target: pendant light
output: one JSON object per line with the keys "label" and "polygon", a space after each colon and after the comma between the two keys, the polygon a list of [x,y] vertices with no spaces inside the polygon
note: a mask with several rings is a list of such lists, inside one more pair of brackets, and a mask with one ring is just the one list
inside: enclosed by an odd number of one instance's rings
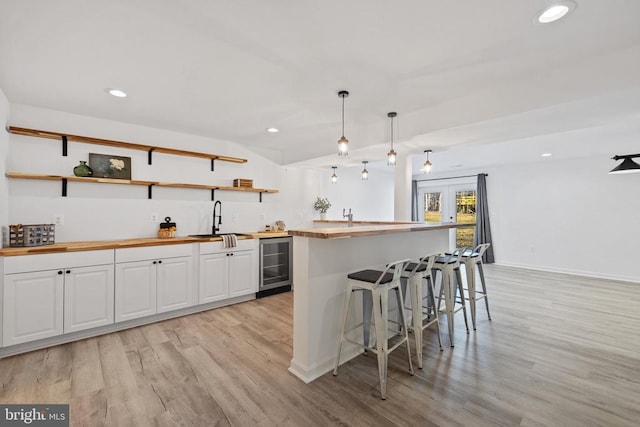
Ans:
{"label": "pendant light", "polygon": [[424,163],[423,168],[423,172],[427,174],[430,174],[432,170],[432,164],[429,159],[429,156],[432,151],[432,150],[428,149],[430,150],[424,150],[424,152],[426,155],[426,160]]}
{"label": "pendant light", "polygon": [[338,92],[339,97],[342,98],[342,135],[338,142],[338,156],[344,156],[348,155],[348,145],[349,141],[344,135],[344,122],[345,124],[344,115],[344,99],[349,96],[349,92],[344,90]]}
{"label": "pendant light", "polygon": [[391,124],[391,141],[390,150],[387,154],[387,165],[391,166],[395,166],[396,165],[397,155],[393,148],[393,141],[394,137],[393,126],[393,119],[397,116],[397,112],[390,112],[386,115],[390,118]]}
{"label": "pendant light", "polygon": [[368,180],[368,172],[367,167],[368,161],[362,161],[363,165],[363,169],[361,173],[362,179],[363,180]]}
{"label": "pendant light", "polygon": [[338,180],[338,175],[337,177],[336,171],[337,167],[335,165],[333,168],[332,166],[333,172],[333,174],[331,176],[331,183],[336,184]]}
{"label": "pendant light", "polygon": [[640,173],[640,165],[631,159],[635,158],[640,157],[640,154],[634,154],[632,155],[616,155],[611,159],[616,160],[623,160],[621,164],[620,164],[609,172],[609,174],[617,174]]}

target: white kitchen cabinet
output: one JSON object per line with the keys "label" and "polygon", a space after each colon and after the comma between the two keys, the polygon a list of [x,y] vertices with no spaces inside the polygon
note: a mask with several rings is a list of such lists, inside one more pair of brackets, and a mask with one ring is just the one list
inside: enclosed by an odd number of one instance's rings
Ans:
{"label": "white kitchen cabinet", "polygon": [[257,276],[258,272],[257,257],[257,253],[254,249],[253,251],[244,251],[232,252],[229,258],[229,295],[233,297],[258,292],[258,287]]}
{"label": "white kitchen cabinet", "polygon": [[192,306],[196,304],[196,290],[193,275],[193,248],[191,244],[166,246],[122,249],[116,250],[116,281],[115,321],[119,322]]}
{"label": "white kitchen cabinet", "polygon": [[224,253],[220,254],[209,254],[200,256],[199,298],[199,303],[205,303],[222,300],[228,297],[229,291],[228,287],[229,279],[228,256]]}
{"label": "white kitchen cabinet", "polygon": [[157,266],[157,312],[163,312],[170,311],[191,306],[195,304],[193,272],[193,261],[192,257],[181,257],[179,258],[168,258],[163,260],[159,260]]}
{"label": "white kitchen cabinet", "polygon": [[2,338],[3,346],[9,346],[103,325],[113,323],[113,265],[114,255],[112,249],[71,253],[58,253],[7,257],[3,259],[3,334]]}
{"label": "white kitchen cabinet", "polygon": [[63,334],[63,313],[64,273],[62,269],[36,272],[4,275],[3,314],[3,346],[9,346],[35,340]]}
{"label": "white kitchen cabinet", "polygon": [[149,260],[141,261],[116,264],[115,271],[115,321],[119,322],[151,315],[156,313],[156,278],[157,272],[156,265]]}
{"label": "white kitchen cabinet", "polygon": [[199,302],[204,303],[223,300],[228,298],[252,294],[258,291],[257,240],[240,240],[236,248],[224,248],[221,242],[204,243],[200,245],[200,251]]}
{"label": "white kitchen cabinet", "polygon": [[108,265],[74,268],[65,270],[64,279],[64,333],[68,333],[111,324],[114,322],[114,271],[113,264]]}

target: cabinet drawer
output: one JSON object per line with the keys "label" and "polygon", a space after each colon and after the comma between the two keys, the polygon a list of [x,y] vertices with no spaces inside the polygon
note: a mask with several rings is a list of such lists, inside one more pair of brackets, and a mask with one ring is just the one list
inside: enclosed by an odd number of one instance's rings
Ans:
{"label": "cabinet drawer", "polygon": [[181,244],[133,248],[115,249],[115,257],[116,263],[138,261],[162,258],[169,258],[193,255],[193,245],[189,243],[190,244]]}
{"label": "cabinet drawer", "polygon": [[233,248],[223,248],[223,241],[216,242],[212,242],[200,243],[200,255],[209,254],[231,252],[241,250],[249,250],[258,248],[259,240],[257,239],[248,239],[246,240],[237,240],[237,246]]}
{"label": "cabinet drawer", "polygon": [[102,250],[73,252],[15,256],[4,258],[4,274],[8,274],[28,272],[50,270],[62,268],[69,268],[96,265],[112,264],[114,261],[114,249]]}

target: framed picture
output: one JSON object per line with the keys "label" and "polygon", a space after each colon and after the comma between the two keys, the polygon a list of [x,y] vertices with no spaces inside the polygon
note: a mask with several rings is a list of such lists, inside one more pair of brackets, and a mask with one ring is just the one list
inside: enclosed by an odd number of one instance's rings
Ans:
{"label": "framed picture", "polygon": [[93,172],[93,177],[131,180],[131,158],[127,157],[90,153],[89,156],[89,165]]}

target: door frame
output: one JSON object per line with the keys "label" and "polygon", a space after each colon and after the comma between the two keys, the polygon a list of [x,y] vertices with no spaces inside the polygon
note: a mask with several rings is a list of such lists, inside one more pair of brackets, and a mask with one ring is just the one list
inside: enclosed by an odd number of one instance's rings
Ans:
{"label": "door frame", "polygon": [[[457,212],[456,203],[456,192],[473,190],[477,192],[477,181],[475,177],[468,177],[466,178],[459,178],[440,180],[437,179],[417,182],[418,209],[419,221],[424,221],[424,197],[425,193],[441,192],[441,211],[443,223],[457,223],[456,212]],[[449,230],[449,250],[454,250],[456,246],[456,229],[453,228]]]}

